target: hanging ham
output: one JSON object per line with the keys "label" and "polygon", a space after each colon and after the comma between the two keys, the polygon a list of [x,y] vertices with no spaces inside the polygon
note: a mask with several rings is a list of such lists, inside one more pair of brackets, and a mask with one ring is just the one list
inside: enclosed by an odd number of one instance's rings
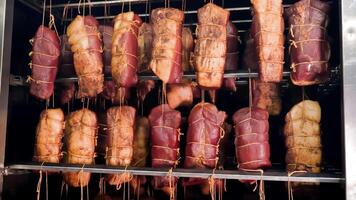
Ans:
{"label": "hanging ham", "polygon": [[[76,164],[89,165],[93,164],[95,155],[95,151],[97,132],[97,118],[95,113],[87,109],[83,109],[70,113],[66,121],[65,128],[65,134],[64,141],[66,149],[65,163],[72,164]],[[88,185],[90,178],[91,174],[88,172],[79,171],[81,172],[66,172],[63,174],[65,182],[69,185],[73,187],[83,187]]]}
{"label": "hanging ham", "polygon": [[165,83],[178,83],[181,81],[183,73],[182,66],[182,24],[184,17],[184,13],[180,10],[172,8],[157,8],[152,11],[151,16],[151,22],[153,26],[153,31],[152,58],[149,66],[152,71]]}
{"label": "hanging ham", "polygon": [[48,163],[59,163],[62,157],[62,142],[64,123],[64,115],[61,109],[47,109],[42,112],[40,116],[40,120],[37,126],[36,133],[35,147],[34,156],[34,160],[41,163],[43,162]]}
{"label": "hanging ham", "polygon": [[30,94],[41,100],[47,100],[53,94],[54,88],[54,82],[56,77],[60,53],[60,42],[58,37],[54,31],[42,25],[38,29],[33,39],[29,40],[32,44],[32,50],[30,54],[31,58],[31,63],[29,64],[32,70],[31,76],[29,76],[28,80],[30,84]]}
{"label": "hanging ham", "polygon": [[252,12],[253,14],[251,30],[251,34],[254,39],[254,43],[259,64],[259,74],[261,81],[266,82],[280,82],[282,78],[284,59],[284,28],[283,9],[282,0],[251,0],[253,10]]}
{"label": "hanging ham", "polygon": [[330,47],[328,40],[327,28],[329,19],[328,18],[328,13],[330,9],[329,3],[318,0],[300,0],[285,11],[288,18],[290,28],[289,31],[289,38],[290,42],[289,49],[291,61],[291,67],[292,71],[291,75],[291,79],[294,84],[302,86],[316,84],[324,82],[328,80],[328,62],[331,54]]}
{"label": "hanging ham", "polygon": [[111,59],[112,75],[113,79],[117,86],[129,88],[135,86],[138,80],[137,74],[138,64],[138,39],[137,41],[139,27],[141,26],[142,22],[138,15],[133,12],[125,12],[127,13],[122,13],[116,16],[115,20],[113,37],[112,38],[112,61]]}
{"label": "hanging ham", "polygon": [[85,17],[78,15],[70,24],[67,29],[67,33],[68,41],[71,47],[73,54],[75,70],[78,77],[78,83],[79,87],[78,94],[78,98],[89,97],[94,97],[98,94],[102,92],[103,88],[103,68],[101,40],[100,34],[98,28],[99,25],[97,20],[92,16],[85,16]]}
{"label": "hanging ham", "polygon": [[197,80],[200,87],[207,89],[217,89],[221,87],[223,80],[224,71],[227,49],[227,25],[229,17],[229,12],[218,6],[209,2],[208,4],[198,10],[198,18],[197,39],[195,46],[194,55],[194,62],[195,70],[197,74]]}

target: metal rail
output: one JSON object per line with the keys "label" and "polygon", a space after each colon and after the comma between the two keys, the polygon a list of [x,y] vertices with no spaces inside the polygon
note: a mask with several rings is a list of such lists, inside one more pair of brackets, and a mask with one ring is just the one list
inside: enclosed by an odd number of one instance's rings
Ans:
{"label": "metal rail", "polygon": [[[173,169],[172,175],[176,177],[183,177],[206,178],[212,177],[218,179],[237,179],[260,180],[261,178],[266,181],[281,181],[304,182],[314,182],[337,183],[345,183],[345,178],[339,173],[327,173],[313,174],[309,173],[303,174],[301,173],[290,176],[285,172],[271,170],[267,170],[263,173],[263,177],[259,172],[249,172],[238,170],[215,170],[199,169]],[[55,171],[67,172],[69,171],[73,172],[77,171],[78,172],[82,170],[85,172],[109,174],[113,174],[127,172],[131,173],[132,175],[151,176],[167,176],[169,169],[155,168],[139,168],[129,167],[126,169],[123,167],[114,167],[102,165],[80,165],[58,164],[46,164],[33,163],[29,164],[20,164],[10,165],[5,169],[10,170],[32,170]]]}

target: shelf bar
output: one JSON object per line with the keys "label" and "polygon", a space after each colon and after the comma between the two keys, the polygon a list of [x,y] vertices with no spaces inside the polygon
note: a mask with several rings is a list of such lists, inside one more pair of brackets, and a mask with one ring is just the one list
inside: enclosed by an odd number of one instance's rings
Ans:
{"label": "shelf bar", "polygon": [[[245,70],[241,70],[237,72],[228,72],[224,73],[224,78],[254,78],[258,77],[258,72],[249,72]],[[159,80],[159,79],[156,75],[152,74],[139,74],[138,77],[141,80]],[[71,77],[69,78],[60,78],[55,81],[56,83],[69,82],[74,82],[78,80],[78,78],[76,77]],[[195,73],[189,72],[191,73],[185,73],[183,76],[183,78],[194,79],[196,79],[196,77]],[[283,71],[283,77],[287,77],[291,74],[290,73],[289,71],[285,71],[284,73]],[[113,78],[109,77],[105,77],[105,80],[110,80]]]}
{"label": "shelf bar", "polygon": [[[42,165],[37,163],[35,164],[19,164],[11,165],[6,168],[9,170],[33,170],[56,171],[68,172],[69,171],[73,172],[77,171],[78,172],[83,169],[85,172],[109,174],[115,174],[119,173],[128,172],[133,175],[148,176],[167,176],[169,169],[145,168],[138,168],[130,167],[126,169],[126,171],[124,167],[113,167],[102,165],[89,165],[81,166],[83,165],[45,164]],[[270,170],[266,170],[263,176],[263,180],[268,181],[282,181],[305,182],[314,182],[337,183],[344,183],[345,181],[341,174],[334,173],[308,174],[301,174],[295,175],[288,177],[287,173],[283,172]],[[260,180],[262,176],[258,173],[241,171],[239,170],[215,170],[213,178],[220,179],[237,179]],[[173,169],[173,176],[178,177],[208,178],[212,176],[214,170],[200,169]]]}

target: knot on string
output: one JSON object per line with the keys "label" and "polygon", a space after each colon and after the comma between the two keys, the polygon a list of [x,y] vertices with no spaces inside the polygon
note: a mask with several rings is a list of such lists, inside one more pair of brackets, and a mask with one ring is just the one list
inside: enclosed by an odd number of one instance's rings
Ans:
{"label": "knot on string", "polygon": [[122,184],[126,184],[124,183],[129,182],[133,179],[133,175],[129,172],[127,171],[128,165],[126,165],[123,173],[119,174],[118,172],[115,176],[114,179],[118,179],[114,182],[116,182],[116,190],[120,190],[122,186]]}

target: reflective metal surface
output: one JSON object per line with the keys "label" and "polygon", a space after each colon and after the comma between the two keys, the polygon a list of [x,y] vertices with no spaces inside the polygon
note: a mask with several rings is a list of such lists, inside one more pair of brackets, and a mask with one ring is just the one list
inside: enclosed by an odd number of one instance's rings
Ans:
{"label": "reflective metal surface", "polygon": [[[201,169],[203,170],[195,169],[173,169],[172,175],[178,177],[208,178],[213,176],[213,178],[222,179],[238,179],[261,180],[261,178],[266,181],[282,181],[305,182],[318,182],[339,183],[343,183],[344,179],[341,174],[330,173],[314,174],[306,174],[300,173],[292,176],[288,176],[287,172],[279,172],[270,170],[264,171],[263,176],[258,172],[248,172],[237,170],[215,170],[213,173],[213,170]],[[78,171],[78,172],[82,170],[86,172],[110,174],[128,172],[134,175],[155,176],[167,176],[169,169],[147,168],[132,168],[130,167],[126,169],[123,167],[113,167],[102,165],[84,165],[46,164],[41,165],[37,163],[36,164],[30,163],[32,164],[27,164],[11,165],[7,167],[11,170],[38,170],[71,171]]]}
{"label": "reflective metal surface", "polygon": [[356,200],[356,102],[355,104],[356,96],[356,11],[356,0],[340,0],[341,6],[342,44],[342,49],[343,91],[344,135],[345,157],[345,165],[346,187],[346,200]]}

